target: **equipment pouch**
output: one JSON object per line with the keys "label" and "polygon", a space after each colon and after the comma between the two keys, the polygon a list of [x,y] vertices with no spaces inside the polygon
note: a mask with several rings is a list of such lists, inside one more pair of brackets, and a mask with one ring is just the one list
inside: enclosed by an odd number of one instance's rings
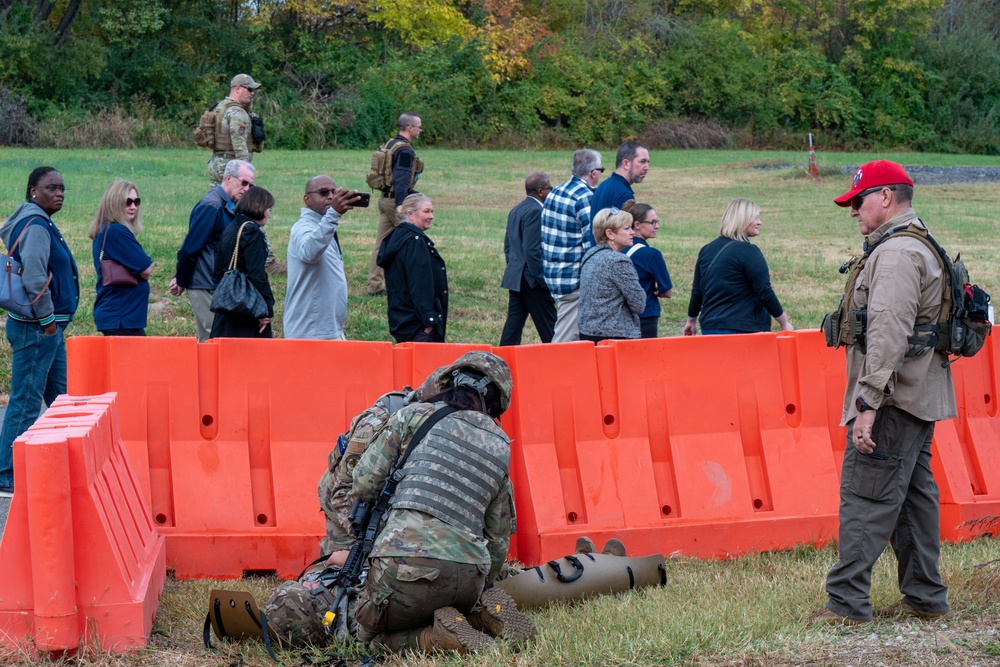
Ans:
{"label": "equipment pouch", "polygon": [[850,340],[860,347],[862,353],[866,353],[867,309],[854,309],[849,312],[848,322],[849,328]]}
{"label": "equipment pouch", "polygon": [[821,325],[825,340],[826,346],[834,348],[838,348],[840,344],[840,324],[841,314],[839,310],[825,316]]}

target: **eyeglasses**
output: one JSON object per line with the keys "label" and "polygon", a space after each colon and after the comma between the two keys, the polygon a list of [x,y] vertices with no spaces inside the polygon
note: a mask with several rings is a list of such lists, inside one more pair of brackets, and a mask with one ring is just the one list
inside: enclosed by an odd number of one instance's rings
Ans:
{"label": "eyeglasses", "polygon": [[652,220],[646,221],[640,221],[640,224],[644,223],[646,224],[650,224],[651,226],[656,227],[660,226],[660,222],[657,218]]}
{"label": "eyeglasses", "polygon": [[65,186],[61,184],[51,184],[44,187],[44,190],[51,193],[58,192],[65,192]]}
{"label": "eyeglasses", "polygon": [[330,194],[335,192],[335,189],[325,188],[321,188],[316,190],[312,191],[306,193],[307,195],[318,194],[323,198],[327,198]]}
{"label": "eyeglasses", "polygon": [[876,187],[870,188],[857,195],[850,200],[850,207],[855,210],[858,210],[862,205],[865,197],[873,193],[878,192],[884,189],[888,189],[893,192],[897,191],[895,186],[878,186]]}
{"label": "eyeglasses", "polygon": [[593,169],[592,171],[597,171],[603,173],[604,173],[605,169],[603,166],[602,167],[598,167]]}
{"label": "eyeglasses", "polygon": [[133,199],[131,198],[125,198],[125,206],[128,207],[132,206],[133,204],[137,207],[141,205],[141,198],[138,197]]}

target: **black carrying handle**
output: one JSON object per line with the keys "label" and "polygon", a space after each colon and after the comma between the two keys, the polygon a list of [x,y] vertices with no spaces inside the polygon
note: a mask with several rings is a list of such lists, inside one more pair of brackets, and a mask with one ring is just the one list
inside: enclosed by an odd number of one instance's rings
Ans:
{"label": "black carrying handle", "polygon": [[565,559],[574,566],[575,572],[570,575],[564,575],[558,562],[554,560],[547,564],[555,571],[557,578],[560,582],[567,583],[575,581],[581,577],[584,570],[584,566],[576,556],[566,556]]}

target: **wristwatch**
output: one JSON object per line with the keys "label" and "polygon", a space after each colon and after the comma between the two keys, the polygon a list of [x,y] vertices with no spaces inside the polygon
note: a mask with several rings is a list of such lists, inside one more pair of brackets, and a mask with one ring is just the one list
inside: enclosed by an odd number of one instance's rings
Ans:
{"label": "wristwatch", "polygon": [[874,410],[876,409],[866,403],[862,397],[858,396],[855,402],[856,409],[859,413],[864,412],[870,410]]}

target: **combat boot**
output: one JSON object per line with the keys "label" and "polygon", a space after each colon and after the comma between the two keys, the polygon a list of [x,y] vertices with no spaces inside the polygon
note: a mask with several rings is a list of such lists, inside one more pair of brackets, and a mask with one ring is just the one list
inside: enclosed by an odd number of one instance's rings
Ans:
{"label": "combat boot", "polygon": [[616,538],[610,538],[607,542],[602,550],[602,554],[624,557],[627,556],[626,550],[623,543]]}
{"label": "combat boot", "polygon": [[487,635],[473,628],[463,614],[453,607],[444,607],[435,611],[433,625],[423,629],[418,638],[420,649],[426,652],[439,651],[453,651],[464,654],[481,650],[495,645],[495,641]]}
{"label": "combat boot", "polygon": [[515,642],[523,642],[532,638],[538,633],[532,621],[528,616],[517,610],[516,603],[505,590],[497,588],[490,588],[483,593],[480,599],[480,605],[469,616],[469,621],[473,627],[489,635]]}

